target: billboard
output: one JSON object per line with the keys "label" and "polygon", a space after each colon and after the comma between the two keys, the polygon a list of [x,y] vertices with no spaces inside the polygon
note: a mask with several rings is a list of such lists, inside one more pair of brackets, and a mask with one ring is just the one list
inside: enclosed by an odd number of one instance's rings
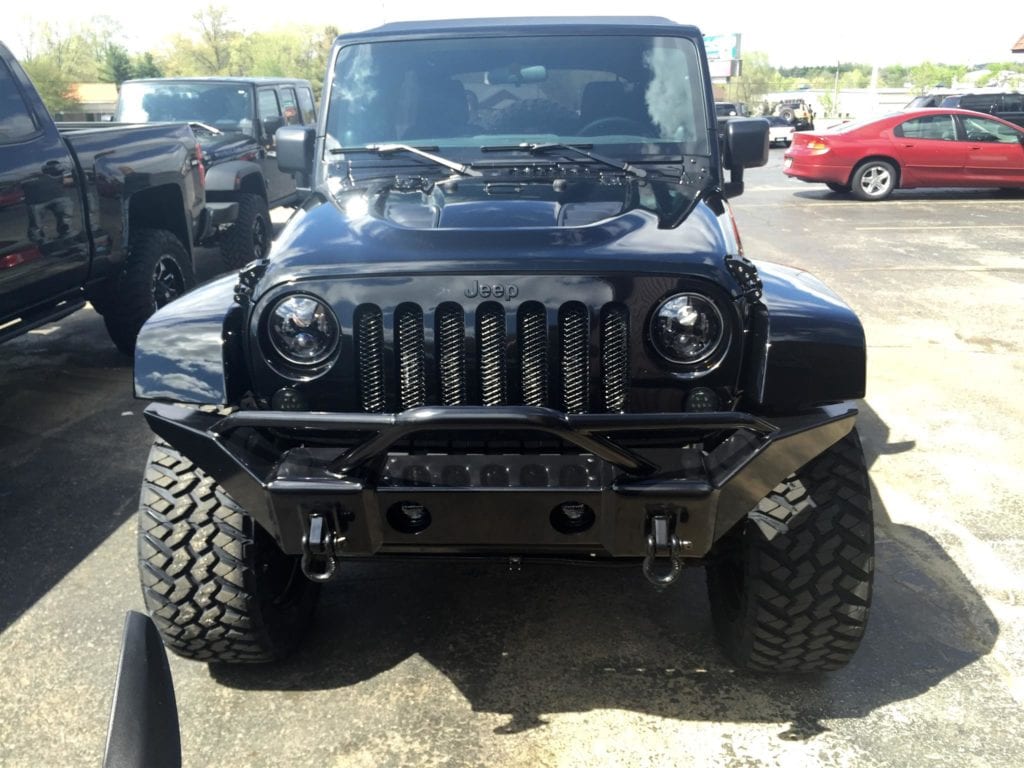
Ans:
{"label": "billboard", "polygon": [[711,77],[715,80],[727,79],[740,75],[741,71],[741,36],[738,32],[729,34],[709,35],[704,35],[704,42],[708,58]]}

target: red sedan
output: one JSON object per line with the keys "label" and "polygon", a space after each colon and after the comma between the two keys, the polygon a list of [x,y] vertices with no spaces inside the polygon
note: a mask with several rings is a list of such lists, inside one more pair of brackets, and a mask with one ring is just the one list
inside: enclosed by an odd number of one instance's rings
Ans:
{"label": "red sedan", "polygon": [[885,200],[895,188],[932,187],[979,187],[1024,188],[1024,130],[1013,124],[986,114],[958,109],[932,109],[909,110],[871,121],[845,124],[827,131],[794,133],[792,146],[784,155],[784,174],[807,182],[824,183],[836,193],[851,193],[864,201]]}

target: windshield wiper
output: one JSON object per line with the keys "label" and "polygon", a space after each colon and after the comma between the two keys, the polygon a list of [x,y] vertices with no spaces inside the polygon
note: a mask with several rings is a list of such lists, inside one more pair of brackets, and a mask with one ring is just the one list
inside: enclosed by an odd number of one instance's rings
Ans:
{"label": "windshield wiper", "polygon": [[[480,147],[482,152],[524,151],[532,155],[539,155],[557,151],[570,152],[589,159],[595,162],[621,171],[639,178],[646,178],[652,175],[652,172],[627,162],[616,160],[588,151],[594,145],[590,144],[540,143],[531,143],[526,142],[516,145],[501,146],[501,145]],[[667,178],[664,174],[654,171],[654,178]]]}
{"label": "windshield wiper", "polygon": [[365,152],[374,153],[380,156],[386,156],[399,153],[407,153],[423,158],[463,176],[479,176],[483,175],[469,164],[458,163],[423,149],[409,145],[397,143],[393,144],[382,144],[368,145],[361,147],[339,147],[329,150],[330,154],[343,154]]}

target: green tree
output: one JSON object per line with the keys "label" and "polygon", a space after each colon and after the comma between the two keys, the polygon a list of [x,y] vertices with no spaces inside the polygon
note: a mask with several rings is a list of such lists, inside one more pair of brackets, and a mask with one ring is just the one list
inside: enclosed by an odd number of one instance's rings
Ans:
{"label": "green tree", "polygon": [[149,52],[144,53],[133,57],[131,66],[132,72],[132,77],[141,78],[162,77],[164,73],[162,69],[154,59],[153,54]]}
{"label": "green tree", "polygon": [[741,75],[730,82],[728,90],[731,100],[747,104],[751,112],[756,113],[760,110],[754,105],[761,104],[765,94],[779,89],[781,84],[779,72],[769,64],[767,53],[752,51],[744,55]]}
{"label": "green tree", "polygon": [[115,43],[109,43],[104,50],[103,61],[99,74],[102,81],[115,83],[119,86],[124,81],[134,76],[134,69],[131,57],[124,47]]}

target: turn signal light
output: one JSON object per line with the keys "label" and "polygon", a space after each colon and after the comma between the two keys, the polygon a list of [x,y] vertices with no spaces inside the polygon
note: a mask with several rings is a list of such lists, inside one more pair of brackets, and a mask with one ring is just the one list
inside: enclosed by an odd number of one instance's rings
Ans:
{"label": "turn signal light", "polygon": [[815,138],[809,140],[806,145],[807,150],[823,152],[828,150],[828,144],[823,139]]}

